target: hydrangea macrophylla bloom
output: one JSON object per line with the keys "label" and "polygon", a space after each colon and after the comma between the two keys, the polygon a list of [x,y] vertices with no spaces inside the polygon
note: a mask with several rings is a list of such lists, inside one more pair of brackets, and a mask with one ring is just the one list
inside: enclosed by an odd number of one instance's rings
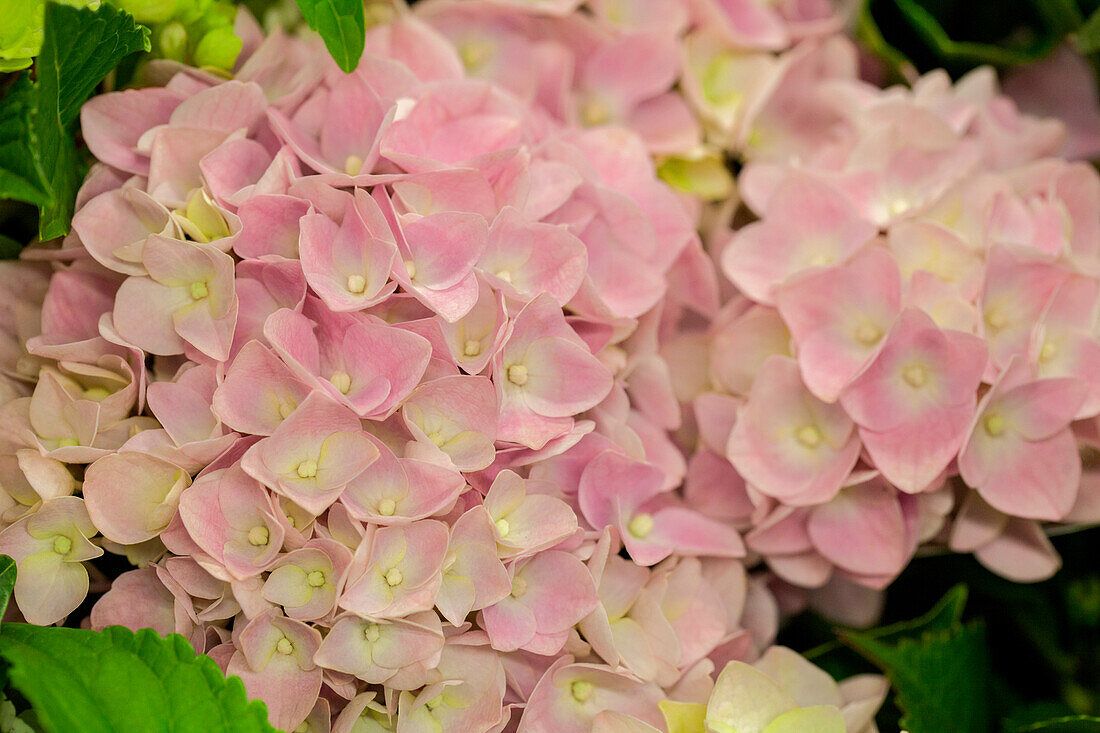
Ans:
{"label": "hydrangea macrophylla bloom", "polygon": [[645,587],[651,575],[646,569],[612,554],[593,561],[604,562],[603,566],[594,568],[600,604],[589,616],[582,620],[579,627],[595,651],[610,665],[621,664],[643,680],[676,677],[681,650],[674,630],[660,610],[660,589]]}
{"label": "hydrangea macrophylla bloom", "polygon": [[362,564],[361,574],[351,580],[340,602],[341,607],[359,615],[382,618],[396,618],[431,608],[442,579],[441,569],[447,550],[449,535],[446,524],[433,520],[423,520],[403,526],[385,527],[374,530],[370,539],[369,554]]}
{"label": "hydrangea macrophylla bloom", "polygon": [[88,540],[97,533],[82,499],[70,496],[62,496],[42,503],[35,512],[10,525],[0,533],[0,552],[11,557],[17,564],[17,575],[14,593],[20,610],[28,622],[41,625],[50,625],[63,619],[76,608],[87,594],[89,582],[88,572],[81,562],[103,555],[103,550]]}
{"label": "hydrangea macrophylla bloom", "polygon": [[527,707],[518,729],[522,733],[548,733],[553,730],[568,733],[581,733],[592,730],[592,721],[598,714],[608,711],[625,713],[656,726],[662,725],[663,719],[656,704],[662,696],[659,688],[651,683],[644,683],[633,677],[615,671],[605,665],[574,663],[567,656],[559,659],[544,673],[527,701]]}
{"label": "hydrangea macrophylla bloom", "polygon": [[143,263],[144,245],[151,235],[174,237],[179,235],[178,226],[165,206],[137,187],[125,187],[104,192],[87,203],[73,219],[73,228],[90,254],[106,268],[128,275],[144,275],[148,270]]}
{"label": "hydrangea macrophylla bloom", "polygon": [[232,577],[242,580],[256,575],[273,564],[282,547],[285,531],[277,516],[274,502],[261,486],[237,465],[204,474],[180,495],[179,516],[190,539],[200,550],[222,566]]}
{"label": "hydrangea macrophylla bloom", "polygon": [[373,443],[362,433],[358,419],[350,411],[318,392],[312,392],[302,403],[272,434],[253,445],[241,459],[241,465],[245,472],[277,493],[290,499],[314,514],[319,514],[338,499],[346,484],[365,470],[379,455]]}
{"label": "hydrangea macrophylla bloom", "polygon": [[148,454],[133,452],[121,452],[105,456],[86,468],[82,491],[92,523],[110,540],[126,545],[136,544],[156,537],[166,528],[177,509],[181,492],[191,484],[190,476],[178,466]]}
{"label": "hydrangea macrophylla bloom", "polygon": [[289,368],[269,349],[258,341],[250,341],[244,345],[230,365],[212,397],[213,412],[227,425],[235,430],[258,435],[271,435],[311,392],[309,385],[297,378]]}
{"label": "hydrangea macrophylla bloom", "polygon": [[240,676],[249,695],[268,701],[268,713],[273,725],[293,730],[306,718],[313,706],[322,684],[322,669],[314,663],[314,656],[321,645],[321,635],[317,630],[300,621],[286,618],[267,612],[251,620],[238,637],[239,650],[234,652],[226,670],[227,674]]}
{"label": "hydrangea macrophylla bloom", "polygon": [[868,733],[875,730],[873,719],[889,688],[883,677],[868,675],[853,677],[839,685],[825,672],[789,649],[777,646],[771,648],[752,665],[737,661],[729,663],[719,675],[706,706],[706,726],[716,731],[757,730],[777,733],[811,730],[827,733]]}
{"label": "hydrangea macrophylla bloom", "polygon": [[237,315],[238,303],[233,287],[233,259],[211,245],[173,240],[156,235],[146,242],[140,257],[149,275],[129,277],[119,288],[113,314],[113,322],[120,335],[139,348],[154,354],[167,355],[184,353],[186,343],[213,359],[227,359]]}
{"label": "hydrangea macrophylla bloom", "polygon": [[443,564],[443,577],[435,602],[440,613],[452,624],[458,626],[470,612],[480,610],[505,598],[511,591],[511,577],[500,559],[493,543],[496,531],[491,518],[484,508],[475,506],[467,511],[454,522],[449,543]]}
{"label": "hydrangea macrophylla bloom", "polygon": [[[439,617],[430,610],[391,620],[370,620],[352,615],[345,615],[338,619],[315,656],[315,661],[323,667],[352,675],[370,684],[384,684],[395,689],[414,689],[421,686],[423,675],[415,676],[407,674],[418,666],[424,669],[431,669],[438,665],[444,644],[444,638]],[[395,678],[412,677],[410,685],[402,685]]]}
{"label": "hydrangea macrophylla bloom", "polygon": [[859,459],[860,441],[853,422],[840,405],[824,403],[812,395],[801,380],[797,364],[789,358],[774,355],[765,361],[745,405],[740,410],[727,447],[727,455],[734,467],[759,491],[792,504],[810,504],[826,501],[837,492]]}
{"label": "hydrangea macrophylla bloom", "polygon": [[307,316],[288,309],[282,309],[269,316],[264,326],[264,334],[280,356],[299,377],[349,407],[362,417],[390,414],[416,385],[423,373],[431,354],[430,345],[424,338],[404,329],[396,329],[350,316],[338,317],[334,314],[320,315],[320,322],[313,322]]}
{"label": "hydrangea macrophylla bloom", "polygon": [[339,500],[353,518],[379,525],[393,525],[406,524],[445,511],[452,506],[466,485],[461,475],[448,466],[411,458],[398,458],[384,443],[368,435],[378,452],[378,458],[346,485]]}
{"label": "hydrangea macrophylla bloom", "polygon": [[1091,312],[1097,300],[1100,283],[1090,278],[1074,277],[1067,280],[1051,299],[1041,320],[1035,329],[1028,355],[1035,366],[1039,378],[1074,377],[1084,380],[1089,383],[1089,394],[1075,418],[1080,419],[1092,417],[1100,410],[1100,395],[1097,383],[1097,370],[1093,367],[1100,358],[1100,346],[1091,334]]}
{"label": "hydrangea macrophylla bloom", "polygon": [[287,617],[305,621],[321,619],[334,610],[338,594],[342,588],[345,575],[351,562],[351,552],[343,545],[333,540],[318,538],[306,543],[304,547],[292,551],[280,557],[264,584],[262,593],[265,600],[282,606]]}
{"label": "hydrangea macrophylla bloom", "polygon": [[878,357],[841,394],[841,404],[858,425],[861,440],[878,470],[901,490],[913,493],[929,487],[958,453],[973,414],[976,392],[988,359],[986,345],[977,337],[961,332],[939,330],[922,310],[906,309],[886,337]]}
{"label": "hydrangea macrophylla bloom", "polygon": [[1020,361],[1013,361],[981,401],[958,459],[960,475],[994,508],[1030,519],[1058,520],[1073,507],[1081,476],[1081,461],[1070,424],[1086,398],[1088,385],[1076,378],[1031,379],[1030,367]]}
{"label": "hydrangea macrophylla bloom", "polygon": [[399,719],[414,733],[427,733],[440,730],[495,730],[502,722],[502,710],[506,681],[504,668],[498,657],[487,647],[461,644],[453,642],[444,646],[434,677],[437,681],[425,686],[417,693],[403,692],[399,699]]}
{"label": "hydrangea macrophylla bloom", "polygon": [[300,232],[299,247],[303,270],[310,285],[328,307],[336,311],[362,310],[383,300],[396,289],[397,283],[388,279],[397,252],[396,241],[376,202],[358,189],[354,199],[349,199],[345,208],[342,222],[338,225],[323,214],[313,213],[299,219]]}
{"label": "hydrangea macrophylla bloom", "polygon": [[329,87],[321,87],[305,100],[289,120],[278,109],[268,112],[275,130],[293,149],[302,162],[319,173],[337,174],[336,180],[349,178],[353,180],[362,173],[371,173],[378,159],[380,134],[384,126],[387,110],[379,96],[361,75],[352,74],[335,79]]}
{"label": "hydrangea macrophylla bloom", "polygon": [[512,323],[512,332],[493,361],[494,382],[500,397],[501,411],[498,438],[520,443],[534,449],[541,448],[549,440],[568,432],[573,423],[572,416],[596,405],[607,395],[612,385],[612,376],[564,320],[560,308],[549,295],[543,294],[528,303],[516,316]]}
{"label": "hydrangea macrophylla bloom", "polygon": [[497,433],[497,395],[490,380],[483,377],[454,375],[424,383],[407,398],[402,409],[405,424],[417,442],[430,449],[437,448],[460,471],[474,471],[484,469],[492,463],[496,453],[494,443]]}
{"label": "hydrangea macrophylla bloom", "polygon": [[775,289],[790,277],[806,269],[843,264],[872,240],[876,233],[874,225],[863,219],[844,195],[828,185],[808,177],[790,177],[777,187],[768,201],[765,219],[740,229],[723,250],[722,261],[724,272],[744,293],[759,302],[771,305],[776,297]]}
{"label": "hydrangea macrophylla bloom", "polygon": [[553,490],[553,485],[535,480],[525,480],[511,470],[500,471],[493,481],[484,499],[484,505],[493,523],[499,555],[503,558],[529,555],[550,548],[573,534],[577,528],[577,519],[572,509],[562,500],[545,492]]}
{"label": "hydrangea macrophylla bloom", "polygon": [[631,558],[640,565],[653,565],[673,553],[738,557],[744,555],[744,547],[736,530],[685,507],[661,503],[659,496],[663,491],[664,473],[654,466],[643,463],[609,449],[595,456],[584,469],[579,481],[578,502],[586,520],[593,527],[616,527]]}
{"label": "hydrangea macrophylla bloom", "polygon": [[[1079,446],[1097,447],[1094,311],[1100,267],[1100,174],[1053,157],[1061,124],[1020,114],[984,70],[953,83],[941,72],[883,91],[863,80],[839,9],[826,0],[768,5],[757,0],[571,0],[567,2],[435,3],[379,10],[355,73],[341,73],[314,36],[263,35],[246,10],[237,15],[243,50],[232,81],[174,63],[150,66],[149,87],[97,97],[83,111],[95,165],[77,197],[73,232],[60,243],[35,244],[0,274],[0,537],[24,565],[50,560],[67,587],[45,606],[62,617],[84,597],[82,562],[101,547],[141,568],[113,579],[90,620],[178,632],[243,680],[285,730],[349,732],[650,731],[705,725],[716,669],[753,658],[769,682],[734,712],[776,730],[822,725],[869,732],[883,682],[868,677],[840,687],[771,646],[783,614],[809,602],[847,622],[871,623],[883,588],[925,542],[947,542],[1008,577],[1038,580],[1059,565],[1041,521],[1090,521],[1096,514],[1092,470],[1075,486]],[[34,572],[14,603],[47,620]],[[984,427],[997,411],[1014,458],[990,463],[1004,445]],[[45,519],[83,502],[88,514],[60,529]],[[57,534],[73,540],[68,556],[48,557]],[[711,728],[740,724],[711,709]]]}
{"label": "hydrangea macrophylla bloom", "polygon": [[900,309],[901,284],[897,265],[884,249],[876,247],[868,250],[847,264],[812,273],[787,283],[776,295],[778,309],[795,342],[801,374],[809,390],[822,401],[834,402],[845,386],[865,368],[878,352]]}
{"label": "hydrangea macrophylla bloom", "polygon": [[580,561],[568,553],[551,550],[517,562],[512,569],[511,593],[480,613],[492,647],[501,651],[521,649],[544,655],[557,653],[564,646],[571,628],[590,613],[599,602],[591,576]]}
{"label": "hydrangea macrophylla bloom", "polygon": [[581,286],[587,265],[587,251],[583,243],[564,227],[535,222],[525,222],[517,210],[507,207],[494,220],[489,232],[488,243],[477,264],[478,270],[483,273],[489,283],[506,296],[528,301],[545,291],[563,306],[573,297]]}
{"label": "hydrangea macrophylla bloom", "polygon": [[453,323],[437,316],[434,320],[438,325],[451,357],[461,370],[469,374],[478,374],[485,371],[507,334],[507,317],[503,292],[496,292],[479,277],[478,282],[478,297],[474,305],[468,313]]}

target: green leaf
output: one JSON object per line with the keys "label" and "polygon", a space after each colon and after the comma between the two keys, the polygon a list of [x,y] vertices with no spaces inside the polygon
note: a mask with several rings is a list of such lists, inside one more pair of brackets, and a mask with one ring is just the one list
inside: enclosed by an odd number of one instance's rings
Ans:
{"label": "green leaf", "polygon": [[38,158],[34,127],[34,88],[25,74],[19,77],[0,105],[0,197],[16,199],[40,206],[47,205],[52,193]]}
{"label": "green leaf", "polygon": [[1042,721],[1019,727],[1012,728],[1008,733],[1100,733],[1100,717],[1083,716],[1066,716]]}
{"label": "green leaf", "polygon": [[365,46],[366,25],[363,0],[297,0],[298,5],[308,25],[320,34],[328,50],[340,68],[345,72],[350,73],[357,67]]}
{"label": "green leaf", "polygon": [[65,235],[69,229],[77,189],[83,172],[76,154],[72,131],[79,110],[97,85],[124,56],[149,48],[148,30],[136,24],[130,16],[105,3],[95,11],[50,3],[46,6],[44,38],[36,67],[36,82],[33,86],[23,77],[0,102],[0,197],[17,199],[40,206],[39,235],[43,240]]}
{"label": "green leaf", "polygon": [[5,612],[15,584],[17,570],[15,561],[11,557],[4,555],[0,555],[0,618],[2,618]]}
{"label": "green leaf", "polygon": [[40,114],[58,117],[63,128],[77,118],[81,107],[101,80],[114,68],[121,59],[132,52],[150,49],[149,30],[136,24],[130,15],[106,3],[94,11],[49,3],[46,8],[44,41],[37,63],[37,82]]}
{"label": "green leaf", "polygon": [[12,623],[0,628],[0,653],[9,663],[8,680],[31,704],[43,729],[49,733],[98,733],[170,731],[177,733],[265,733],[273,731],[262,702],[248,700],[240,678],[226,678],[212,658],[195,654],[189,643],[176,633],[164,638],[148,628],[135,633],[122,627],[109,627],[102,632]]}
{"label": "green leaf", "polygon": [[957,625],[947,630],[936,629],[923,631],[918,638],[898,637],[894,643],[862,632],[849,632],[843,635],[845,642],[882,669],[896,689],[898,707],[903,711],[902,726],[911,733],[988,733],[990,724],[988,697],[990,665],[984,625],[979,622],[968,625]]}
{"label": "green leaf", "polygon": [[1082,53],[1087,55],[1100,51],[1100,9],[1098,9],[1089,16],[1089,17],[1078,30],[1075,36],[1075,42],[1077,47]]}
{"label": "green leaf", "polygon": [[838,630],[841,639],[829,641],[805,652],[804,657],[816,663],[823,657],[842,647],[844,634],[858,633],[862,636],[885,643],[889,643],[905,637],[918,637],[928,631],[948,631],[960,623],[968,595],[968,587],[964,584],[958,584],[947,591],[934,607],[920,617],[858,632]]}

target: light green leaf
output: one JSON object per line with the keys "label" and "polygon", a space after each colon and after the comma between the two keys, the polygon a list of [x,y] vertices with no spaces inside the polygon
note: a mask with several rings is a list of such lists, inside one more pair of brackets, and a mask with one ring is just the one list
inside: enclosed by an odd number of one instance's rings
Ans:
{"label": "light green leaf", "polygon": [[357,67],[365,46],[366,25],[363,0],[296,0],[303,16],[309,26],[320,34],[328,50],[338,65],[344,72],[349,73]]}
{"label": "light green leaf", "polygon": [[40,725],[48,733],[100,733],[170,731],[177,733],[267,733],[275,731],[266,718],[266,707],[259,701],[249,702],[239,677],[225,678],[212,658],[195,654],[189,643],[179,634],[162,637],[148,628],[135,633],[119,626],[100,631],[6,623],[0,630],[0,654],[9,662],[8,680],[33,707]]}

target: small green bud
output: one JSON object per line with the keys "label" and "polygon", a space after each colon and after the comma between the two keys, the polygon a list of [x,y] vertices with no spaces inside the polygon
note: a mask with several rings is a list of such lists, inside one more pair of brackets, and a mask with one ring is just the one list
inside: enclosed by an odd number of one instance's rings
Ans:
{"label": "small green bud", "polygon": [[203,67],[212,67],[224,70],[231,70],[243,46],[241,39],[234,35],[232,28],[222,27],[209,31],[199,42],[193,54],[193,61],[196,66]]}
{"label": "small green bud", "polygon": [[163,26],[157,36],[157,43],[159,54],[163,58],[180,62],[184,62],[186,58],[188,35],[183,25],[176,20]]}
{"label": "small green bud", "polygon": [[137,22],[147,24],[157,24],[166,22],[173,18],[177,11],[177,0],[112,0],[112,4],[133,15]]}

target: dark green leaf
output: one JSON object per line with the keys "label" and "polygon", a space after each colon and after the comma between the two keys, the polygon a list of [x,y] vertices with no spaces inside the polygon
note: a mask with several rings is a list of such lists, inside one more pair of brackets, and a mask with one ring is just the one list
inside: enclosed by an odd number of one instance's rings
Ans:
{"label": "dark green leaf", "polygon": [[1078,49],[1084,54],[1090,54],[1100,51],[1100,9],[1094,11],[1076,33],[1075,42]]}
{"label": "dark green leaf", "polygon": [[249,702],[239,677],[226,679],[215,662],[207,656],[196,655],[187,640],[176,634],[162,637],[147,628],[136,633],[118,626],[100,631],[6,623],[0,630],[0,654],[9,662],[8,681],[32,704],[42,728],[49,733],[98,733],[170,731],[174,733],[267,733],[275,730],[266,719],[266,708],[260,701]]}
{"label": "dark green leaf", "polygon": [[363,0],[296,0],[303,16],[309,26],[320,34],[328,50],[338,65],[344,72],[349,73],[356,68],[364,50],[366,26]]}
{"label": "dark green leaf", "polygon": [[130,15],[105,2],[94,11],[49,3],[46,8],[43,45],[36,66],[40,114],[58,117],[62,127],[68,126],[77,116],[81,107],[98,84],[129,53],[150,49],[149,30],[135,23]]}
{"label": "dark green leaf", "polygon": [[1029,724],[1025,726],[1012,728],[1008,733],[1100,733],[1100,718],[1089,716],[1066,716]]}
{"label": "dark green leaf", "polygon": [[0,197],[15,199],[40,206],[46,205],[50,201],[51,191],[35,152],[37,148],[34,129],[34,88],[25,74],[19,78],[0,102]]}
{"label": "dark green leaf", "polygon": [[34,131],[36,135],[34,150],[39,158],[38,163],[51,189],[50,199],[40,206],[39,237],[45,241],[68,233],[80,174],[71,129],[81,107],[98,84],[122,58],[134,52],[149,49],[148,29],[136,24],[131,16],[105,3],[94,11],[49,3],[46,8],[43,45],[36,66]]}
{"label": "dark green leaf", "polygon": [[902,726],[911,733],[988,733],[990,721],[988,694],[990,666],[984,625],[975,623],[964,626],[957,624],[950,630],[925,630],[918,638],[900,637],[893,643],[862,632],[849,632],[843,635],[846,643],[881,668],[890,680],[896,691],[898,705],[903,712]]}
{"label": "dark green leaf", "polygon": [[14,588],[17,571],[15,562],[11,557],[4,555],[0,555],[0,618],[2,618],[6,610],[10,598]]}
{"label": "dark green leaf", "polygon": [[[968,595],[968,590],[966,584],[960,584],[951,588],[931,610],[917,618],[858,632],[863,636],[886,643],[893,642],[903,637],[918,637],[926,631],[946,631],[960,623]],[[820,664],[821,658],[843,647],[841,640],[831,640],[804,653],[807,658]],[[844,634],[844,630],[837,630],[837,633]]]}

